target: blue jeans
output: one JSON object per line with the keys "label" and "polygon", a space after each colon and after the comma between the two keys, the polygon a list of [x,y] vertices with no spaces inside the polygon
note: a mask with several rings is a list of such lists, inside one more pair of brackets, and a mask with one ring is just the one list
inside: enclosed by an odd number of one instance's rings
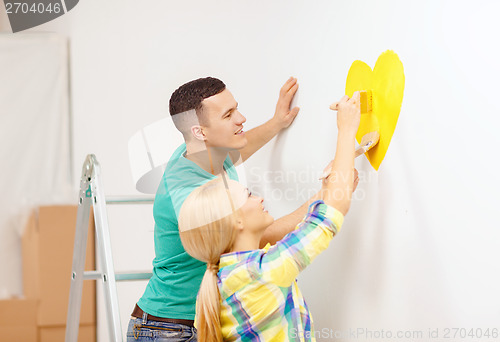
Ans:
{"label": "blue jeans", "polygon": [[196,329],[192,327],[181,324],[168,323],[149,320],[148,321],[146,312],[142,318],[131,318],[128,326],[127,335],[127,342],[172,342],[197,341]]}

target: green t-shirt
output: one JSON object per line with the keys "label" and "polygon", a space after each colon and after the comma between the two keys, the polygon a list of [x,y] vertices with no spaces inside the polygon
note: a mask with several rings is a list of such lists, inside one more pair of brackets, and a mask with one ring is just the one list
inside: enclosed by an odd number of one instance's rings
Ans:
{"label": "green t-shirt", "polygon": [[[186,145],[182,144],[173,154],[168,163],[155,197],[153,212],[155,223],[154,235],[155,255],[153,262],[153,274],[143,295],[138,302],[138,306],[145,312],[155,316],[176,319],[184,319],[193,320],[195,316],[196,297],[206,268],[206,264],[191,257],[183,248],[178,231],[178,214],[184,201],[193,190],[216,177],[184,157],[186,150]],[[224,162],[224,167],[230,179],[238,181],[238,176],[229,155]]]}

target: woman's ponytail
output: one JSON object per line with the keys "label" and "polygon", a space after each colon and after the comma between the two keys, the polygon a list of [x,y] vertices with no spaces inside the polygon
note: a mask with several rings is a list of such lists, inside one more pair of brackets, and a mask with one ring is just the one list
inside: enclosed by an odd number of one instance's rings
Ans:
{"label": "woman's ponytail", "polygon": [[207,268],[204,274],[198,294],[196,306],[196,317],[195,321],[198,337],[199,342],[218,342],[222,341],[220,314],[221,301],[218,286],[218,274],[220,257],[224,253],[229,252],[235,240],[237,233],[235,229],[237,214],[233,201],[229,192],[221,178],[217,178],[195,189],[186,199],[181,208],[179,216],[179,229],[181,241],[186,252],[196,259],[207,263]]}
{"label": "woman's ponytail", "polygon": [[217,274],[218,266],[214,264],[207,264],[207,268],[202,281],[198,294],[196,306],[196,322],[198,338],[199,342],[218,342],[222,341],[220,318],[220,296],[217,282],[218,280]]}

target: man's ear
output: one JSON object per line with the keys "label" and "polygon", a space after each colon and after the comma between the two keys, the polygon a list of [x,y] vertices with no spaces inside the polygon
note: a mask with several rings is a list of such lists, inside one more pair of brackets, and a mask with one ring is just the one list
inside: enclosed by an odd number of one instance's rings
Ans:
{"label": "man's ear", "polygon": [[206,137],[203,131],[203,127],[198,125],[196,125],[191,127],[191,132],[195,139],[202,141],[206,141],[207,138]]}

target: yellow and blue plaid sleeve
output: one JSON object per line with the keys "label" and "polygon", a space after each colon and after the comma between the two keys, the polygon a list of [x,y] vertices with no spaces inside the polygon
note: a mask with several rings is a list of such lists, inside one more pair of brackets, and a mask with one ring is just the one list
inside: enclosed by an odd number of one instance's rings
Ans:
{"label": "yellow and blue plaid sleeve", "polygon": [[329,243],[335,234],[340,231],[344,217],[339,211],[321,201],[316,201],[310,205],[308,212],[295,230],[287,235],[273,246],[268,249],[267,253],[261,254],[259,262],[248,264],[260,268],[253,271],[262,275],[263,280],[273,283],[279,286],[286,287],[290,286],[300,272],[308,266],[314,259],[318,255],[328,247]]}

